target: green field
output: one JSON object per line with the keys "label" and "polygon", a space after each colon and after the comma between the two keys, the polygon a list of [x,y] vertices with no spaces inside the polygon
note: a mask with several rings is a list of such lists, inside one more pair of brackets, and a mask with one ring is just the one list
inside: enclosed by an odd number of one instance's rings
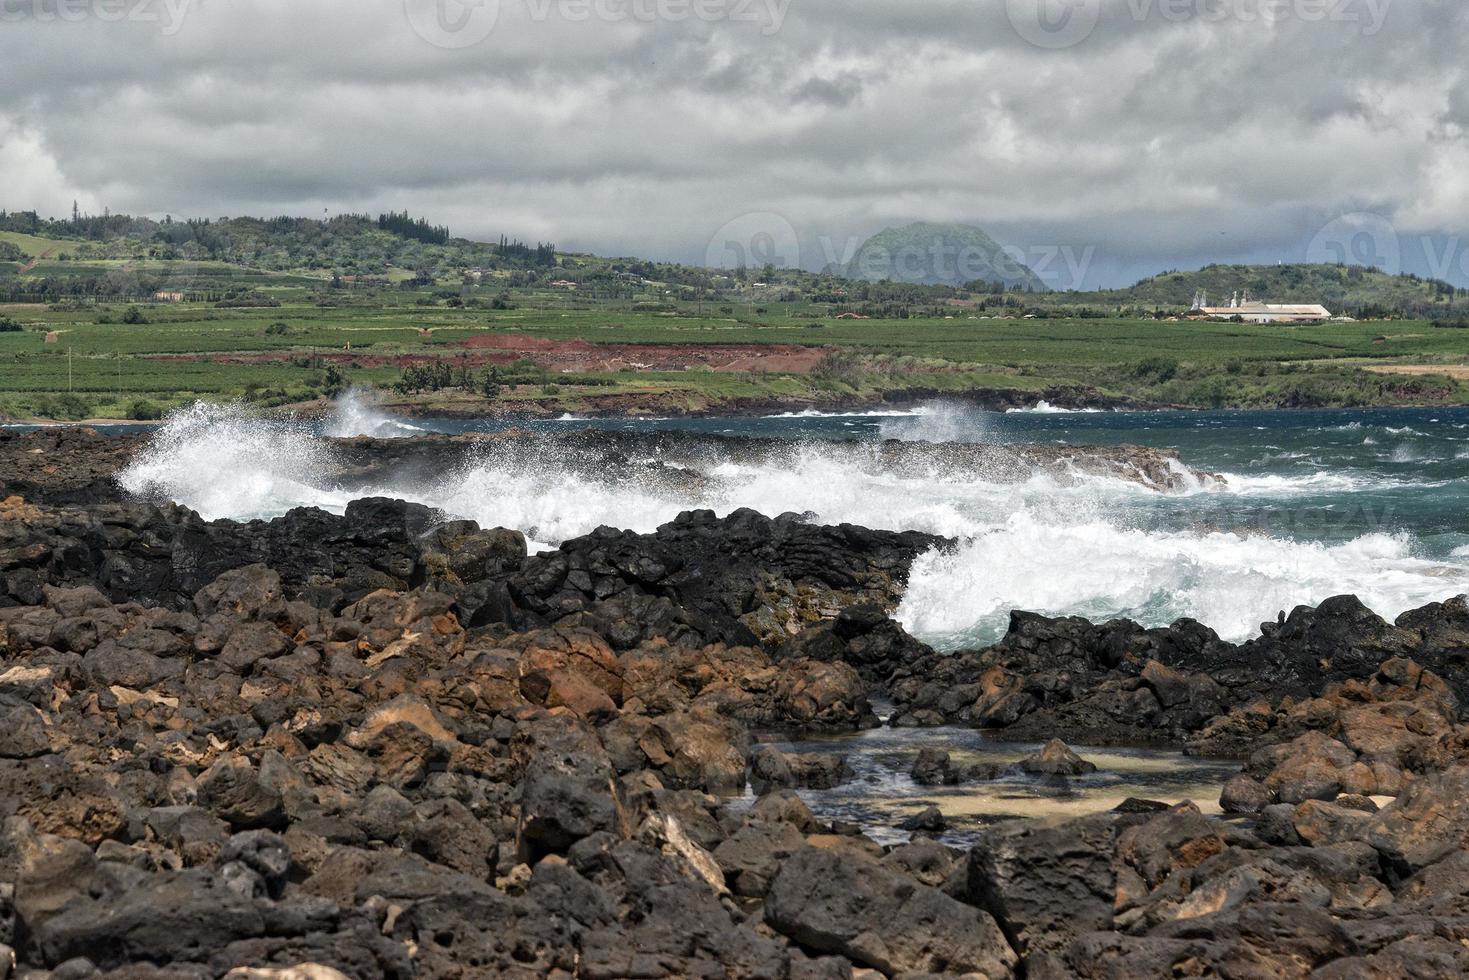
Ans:
{"label": "green field", "polygon": [[[730,281],[716,290],[638,276],[633,284],[608,261],[566,257],[551,272],[488,271],[476,277],[388,268],[361,288],[315,270],[273,272],[232,262],[96,257],[98,245],[79,258],[58,261],[59,247],[79,244],[5,232],[1,237],[27,252],[55,252],[22,275],[20,263],[0,263],[0,283],[19,295],[46,289],[53,301],[0,304],[0,412],[7,418],[149,417],[195,399],[248,399],[266,407],[311,408],[350,385],[377,387],[403,409],[465,412],[708,411],[777,403],[798,406],[866,402],[944,392],[1011,389],[1040,397],[1060,389],[1146,404],[1243,407],[1463,403],[1468,397],[1469,332],[1451,321],[1379,320],[1288,326],[1111,316],[1066,317],[1064,304],[1031,320],[1011,301],[996,307],[940,296],[902,306],[901,316],[840,319],[836,312],[853,308],[810,285],[806,273],[767,287]],[[649,358],[623,357],[614,371],[585,365],[598,359],[536,349],[498,358],[493,386],[483,385],[488,360],[468,361],[487,334],[569,343],[574,351],[648,348]],[[436,358],[454,369],[453,381],[397,390],[406,365]],[[577,291],[548,288],[556,274],[623,279]],[[697,352],[736,346],[739,369],[711,369]],[[1445,367],[1411,375],[1368,373],[1364,365]],[[151,302],[155,290],[185,294],[186,302]],[[793,363],[769,344],[806,352]]]}
{"label": "green field", "polygon": [[[517,374],[507,368],[496,405],[474,393],[450,389],[401,397],[404,404],[472,411],[477,398],[485,409],[586,410],[613,396],[664,394],[678,409],[712,409],[739,399],[778,399],[814,403],[922,389],[1014,388],[1030,391],[1073,385],[1144,402],[1195,405],[1457,403],[1467,396],[1464,383],[1442,376],[1399,377],[1367,374],[1363,364],[1469,364],[1469,331],[1406,321],[1292,327],[1118,319],[1058,320],[809,320],[777,305],[726,316],[681,309],[677,315],[637,312],[610,304],[591,309],[529,308],[535,296],[517,297],[522,309],[502,311],[408,305],[396,294],[329,308],[315,305],[295,286],[274,290],[283,305],[266,309],[224,309],[202,304],[136,305],[146,323],[123,323],[128,306],[69,307],[12,306],[0,311],[23,329],[0,333],[0,411],[11,417],[128,417],[202,398],[252,398],[274,406],[308,402],[348,384],[391,388],[401,373],[391,356],[438,357],[453,363],[466,352],[462,342],[486,334],[638,345],[777,344],[819,348],[825,358],[815,372],[668,370],[564,373],[527,352]],[[338,375],[327,377],[320,355],[337,357]],[[265,364],[244,360],[260,353],[278,356]]]}

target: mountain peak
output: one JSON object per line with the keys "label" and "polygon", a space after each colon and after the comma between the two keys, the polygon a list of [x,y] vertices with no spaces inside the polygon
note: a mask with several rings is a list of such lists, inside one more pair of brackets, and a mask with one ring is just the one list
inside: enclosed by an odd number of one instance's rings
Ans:
{"label": "mountain peak", "polygon": [[871,281],[889,280],[916,284],[961,286],[971,282],[1003,283],[1006,287],[1042,291],[1047,288],[1037,275],[1023,263],[1015,250],[1008,250],[979,228],[962,224],[919,221],[900,227],[887,228],[867,240],[856,253],[846,270],[848,278]]}

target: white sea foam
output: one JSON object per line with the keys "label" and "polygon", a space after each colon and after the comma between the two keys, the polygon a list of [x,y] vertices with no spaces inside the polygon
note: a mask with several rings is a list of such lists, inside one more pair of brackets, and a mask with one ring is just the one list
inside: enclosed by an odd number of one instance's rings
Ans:
{"label": "white sea foam", "polygon": [[1423,451],[1410,443],[1405,443],[1394,448],[1390,456],[1391,462],[1400,463],[1418,462],[1424,459]]}
{"label": "white sea foam", "polygon": [[1022,512],[989,533],[965,542],[953,551],[927,553],[915,563],[897,618],[913,633],[945,648],[987,643],[1003,635],[1011,609],[1095,618],[1129,616],[1149,625],[1164,625],[1186,615],[1214,627],[1225,639],[1240,640],[1256,635],[1261,621],[1300,604],[1314,604],[1333,595],[1353,593],[1381,615],[1390,617],[1469,587],[1469,567],[1413,557],[1410,537],[1374,533],[1337,545],[1229,533],[1144,532],[1097,521],[1046,523]]}
{"label": "white sea foam", "polygon": [[868,418],[897,418],[918,417],[928,414],[928,406],[916,406],[908,409],[876,409],[845,412],[833,412],[810,409],[794,412],[787,412],[763,416],[767,419],[845,419]]}
{"label": "white sea foam", "polygon": [[237,406],[200,403],[171,413],[143,452],[118,476],[120,485],[129,492],[181,502],[208,519],[276,515],[298,506],[323,506],[333,492],[324,488],[324,472],[331,461],[331,447],[314,436],[306,424],[288,421],[263,421]]}
{"label": "white sea foam", "polygon": [[1427,485],[1419,482],[1387,477],[1359,471],[1337,469],[1301,474],[1246,474],[1228,473],[1222,474],[1225,484],[1200,484],[1201,492],[1247,497],[1287,498],[1386,490]]}
{"label": "white sea foam", "polygon": [[1101,413],[1103,409],[1090,407],[1084,408],[1070,408],[1059,406],[1055,406],[1044,400],[1039,400],[1037,404],[1031,407],[1007,409],[1007,414],[1096,414]]}

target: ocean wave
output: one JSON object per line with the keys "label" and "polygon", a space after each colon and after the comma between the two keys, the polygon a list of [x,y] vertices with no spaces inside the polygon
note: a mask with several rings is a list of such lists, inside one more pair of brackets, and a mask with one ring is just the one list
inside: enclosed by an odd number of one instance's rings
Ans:
{"label": "ocean wave", "polygon": [[1322,470],[1303,474],[1250,474],[1228,473],[1221,474],[1225,482],[1222,486],[1215,484],[1201,484],[1198,492],[1262,498],[1283,498],[1337,494],[1348,494],[1437,485],[1351,470]]}
{"label": "ocean wave", "polygon": [[810,409],[794,412],[787,412],[762,416],[766,419],[847,419],[870,418],[901,418],[920,417],[928,414],[928,410],[924,405],[906,409],[877,409],[842,412],[833,412]]}
{"label": "ocean wave", "polygon": [[1395,447],[1388,457],[1393,463],[1408,463],[1421,461],[1426,457],[1422,450],[1410,443],[1406,443]]}
{"label": "ocean wave", "polygon": [[1053,405],[1047,401],[1041,399],[1036,405],[1029,407],[1007,409],[1005,414],[1096,414],[1103,413],[1103,409],[1091,407],[1081,408],[1070,408]]}
{"label": "ocean wave", "polygon": [[[253,519],[275,517],[296,506],[313,506],[339,513],[354,496],[390,496],[425,504],[484,525],[512,527],[552,544],[606,525],[647,532],[689,508],[705,508],[725,513],[744,506],[771,515],[808,512],[815,520],[897,530],[916,530],[956,537],[978,533],[1020,508],[1043,514],[1101,513],[1158,497],[1156,492],[1130,480],[1077,472],[1039,473],[1018,482],[1006,476],[992,481],[970,469],[920,465],[892,466],[878,442],[830,445],[797,441],[756,460],[717,460],[701,467],[703,477],[658,478],[677,471],[674,467],[632,466],[624,472],[586,472],[557,456],[554,445],[527,457],[524,448],[485,447],[435,477],[382,478],[381,485],[344,490],[332,476],[343,469],[337,449],[303,424],[260,419],[241,407],[200,404],[173,415],[120,477],[126,490],[181,502],[209,518]],[[343,416],[360,420],[365,417],[359,405]]]}
{"label": "ocean wave", "polygon": [[1410,536],[1374,533],[1337,545],[1239,534],[1142,531],[1099,521],[1052,523],[1019,513],[994,530],[969,540],[952,551],[933,550],[915,561],[897,618],[914,635],[945,649],[989,643],[1003,635],[1011,609],[1102,619],[1125,616],[1159,627],[1186,615],[1208,624],[1226,639],[1241,640],[1257,635],[1260,622],[1299,604],[1314,604],[1334,595],[1353,593],[1382,615],[1390,617],[1469,587],[1469,567],[1415,558]]}

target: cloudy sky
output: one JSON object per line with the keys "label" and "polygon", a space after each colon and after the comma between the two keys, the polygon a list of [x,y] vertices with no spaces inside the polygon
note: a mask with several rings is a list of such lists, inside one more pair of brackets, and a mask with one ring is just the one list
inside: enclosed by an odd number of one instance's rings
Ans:
{"label": "cloudy sky", "polygon": [[862,238],[886,225],[918,220],[973,222],[1019,250],[1053,287],[1116,285],[1162,269],[1223,261],[1365,260],[1469,284],[1469,2],[1446,0],[566,0],[0,0],[0,207],[66,214],[75,198],[84,208],[180,217],[411,209],[470,237],[513,236],[598,252],[718,264],[739,250],[814,269],[848,256]]}

